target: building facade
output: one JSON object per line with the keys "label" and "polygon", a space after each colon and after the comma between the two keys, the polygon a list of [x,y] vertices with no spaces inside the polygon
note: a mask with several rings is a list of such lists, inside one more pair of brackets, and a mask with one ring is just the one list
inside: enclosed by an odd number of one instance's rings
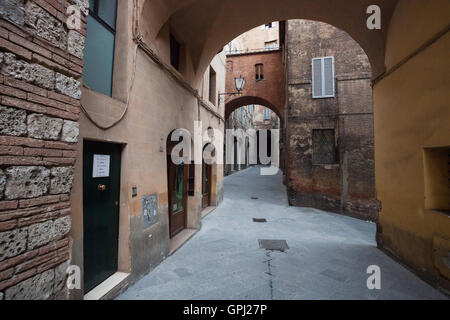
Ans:
{"label": "building facade", "polygon": [[[264,101],[264,106],[255,107],[254,120],[254,130],[281,128],[280,165],[283,170],[290,205],[309,206],[375,221],[380,209],[375,195],[372,96],[370,84],[371,70],[369,60],[359,45],[344,32],[323,23],[304,20],[290,20],[286,22],[277,22],[277,43],[282,46],[277,49],[253,51],[274,33],[264,25],[245,33],[232,42],[241,50],[227,54],[227,91],[233,90],[234,78],[241,76],[248,82],[241,95],[230,100],[226,105],[226,115],[242,103]],[[328,79],[322,78],[322,65],[325,72],[330,72]],[[316,92],[313,92],[313,75],[316,75]]]}
{"label": "building facade", "polygon": [[[176,27],[167,27],[157,42],[148,43],[139,26],[133,1],[74,1],[63,4],[53,1],[10,1],[0,6],[1,119],[0,124],[2,147],[0,168],[0,295],[6,299],[51,298],[96,299],[107,298],[148,272],[200,228],[203,207],[217,206],[222,200],[223,166],[215,164],[207,167],[186,162],[176,166],[171,160],[171,151],[175,147],[170,134],[176,129],[184,128],[194,135],[194,126],[201,132],[210,128],[224,132],[224,105],[219,102],[219,92],[225,92],[225,55],[223,51],[214,57],[195,91],[184,79],[191,72],[182,38]],[[65,283],[68,264],[80,271],[81,287],[68,292]],[[70,4],[81,10],[81,28],[70,30],[65,15]],[[206,144],[208,140],[195,142],[193,135],[189,145]],[[102,285],[107,278],[112,285],[106,288]],[[194,122],[201,121],[201,128]]]}
{"label": "building facade", "polygon": [[[231,124],[227,128],[251,129],[255,131],[255,140],[258,145],[255,150],[258,154],[253,164],[259,163],[259,137],[258,130],[280,128],[280,117],[283,111],[284,103],[284,67],[282,61],[282,52],[280,48],[280,33],[282,29],[279,22],[271,22],[252,29],[244,33],[233,40],[226,46],[227,58],[227,69],[226,88],[227,92],[232,93],[236,91],[235,78],[244,78],[246,82],[243,90],[237,95],[232,95],[226,100],[225,115],[233,122],[241,110],[247,110],[251,120],[243,123]],[[237,169],[247,168],[249,161],[248,153],[250,153],[248,141],[245,145],[246,157],[242,159],[241,166],[227,165],[225,169],[227,173]],[[226,150],[226,153],[234,153],[234,150]]]}
{"label": "building facade", "polygon": [[226,50],[227,54],[238,54],[255,52],[262,51],[277,50],[280,46],[280,39],[279,35],[280,31],[280,25],[278,21],[274,21],[257,27],[245,32],[234,39],[226,46]]}
{"label": "building facade", "polygon": [[256,105],[254,109],[253,121],[255,130],[263,130],[280,129],[281,127],[281,123],[280,119],[275,112],[270,109],[260,105]]}
{"label": "building facade", "polygon": [[288,142],[286,180],[290,205],[310,206],[329,211],[338,212],[368,220],[376,221],[379,209],[375,188],[374,157],[373,104],[371,86],[371,68],[367,56],[358,44],[344,32],[327,24],[305,20],[289,20],[286,24],[286,44],[285,48],[287,77],[286,140]]}

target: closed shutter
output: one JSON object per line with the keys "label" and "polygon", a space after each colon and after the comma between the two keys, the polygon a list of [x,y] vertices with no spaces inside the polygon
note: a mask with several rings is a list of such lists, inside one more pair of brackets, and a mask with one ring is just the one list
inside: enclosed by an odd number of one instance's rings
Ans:
{"label": "closed shutter", "polygon": [[324,76],[324,93],[323,91],[324,96],[334,96],[334,76],[333,59],[332,57],[328,57],[323,59]]}
{"label": "closed shutter", "polygon": [[334,84],[334,57],[325,57],[323,58],[314,58],[312,62],[312,87],[313,98],[329,98],[335,96],[334,91],[335,91]]}
{"label": "closed shutter", "polygon": [[322,59],[318,58],[320,59],[313,59],[313,98],[320,97],[322,96]]}

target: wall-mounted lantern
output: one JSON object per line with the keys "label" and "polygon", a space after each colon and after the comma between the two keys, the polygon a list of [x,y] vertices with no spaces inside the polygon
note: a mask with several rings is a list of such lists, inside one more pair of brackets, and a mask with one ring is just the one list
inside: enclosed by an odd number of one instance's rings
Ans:
{"label": "wall-mounted lantern", "polygon": [[232,96],[241,95],[241,93],[243,90],[245,86],[246,81],[244,77],[240,76],[239,78],[235,78],[235,84],[237,92],[225,93],[219,93],[219,105],[221,102],[221,98],[224,96]]}

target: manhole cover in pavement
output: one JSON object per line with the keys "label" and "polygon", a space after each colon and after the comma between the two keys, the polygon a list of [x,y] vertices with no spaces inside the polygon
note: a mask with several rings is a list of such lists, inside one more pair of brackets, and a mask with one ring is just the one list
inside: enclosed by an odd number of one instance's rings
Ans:
{"label": "manhole cover in pavement", "polygon": [[251,199],[254,200],[258,200],[260,198],[252,196]]}
{"label": "manhole cover in pavement", "polygon": [[289,248],[287,243],[286,240],[272,240],[264,239],[260,239],[258,240],[260,248],[273,251],[279,251],[283,252]]}
{"label": "manhole cover in pavement", "polygon": [[268,221],[264,218],[253,218],[253,222],[264,223],[265,223]]}

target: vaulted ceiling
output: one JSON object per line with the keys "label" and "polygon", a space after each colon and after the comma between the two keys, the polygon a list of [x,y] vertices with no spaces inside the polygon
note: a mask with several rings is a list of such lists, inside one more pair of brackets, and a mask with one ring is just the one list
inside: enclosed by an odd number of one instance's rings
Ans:
{"label": "vaulted ceiling", "polygon": [[[383,73],[385,69],[384,58],[386,38],[391,17],[398,0],[250,0],[141,0],[141,27],[144,35],[150,42],[156,39],[161,29],[168,24],[189,52],[195,77],[199,79],[212,59],[226,44],[239,35],[254,27],[272,21],[279,21],[293,19],[306,19],[324,22],[332,25],[345,31],[359,43],[368,56],[371,63],[374,78]],[[382,24],[381,30],[369,30],[366,25],[368,17],[367,8],[375,4],[381,8]]]}

